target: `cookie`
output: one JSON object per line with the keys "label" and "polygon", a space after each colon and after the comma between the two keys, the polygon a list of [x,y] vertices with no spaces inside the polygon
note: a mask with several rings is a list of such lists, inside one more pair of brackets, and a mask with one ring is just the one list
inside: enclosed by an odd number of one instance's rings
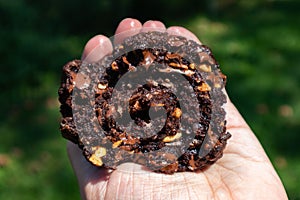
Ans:
{"label": "cookie", "polygon": [[201,170],[209,166],[222,157],[227,141],[231,136],[226,130],[225,110],[223,106],[226,102],[224,91],[227,77],[221,73],[219,65],[208,47],[182,37],[154,31],[137,34],[128,38],[121,44],[115,46],[112,53],[95,63],[85,63],[79,60],[71,61],[64,66],[61,84],[59,91],[60,110],[62,117],[60,128],[63,137],[77,144],[82,150],[84,155],[89,162],[96,166],[116,169],[119,164],[126,162],[134,162],[142,165],[156,172],[171,174],[176,172],[193,171]]}

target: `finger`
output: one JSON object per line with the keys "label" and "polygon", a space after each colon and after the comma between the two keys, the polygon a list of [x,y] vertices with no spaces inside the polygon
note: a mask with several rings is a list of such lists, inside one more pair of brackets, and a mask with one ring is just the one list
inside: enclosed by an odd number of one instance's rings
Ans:
{"label": "finger", "polygon": [[138,33],[139,33],[142,27],[142,26],[141,22],[135,19],[129,18],[125,18],[127,19],[122,20],[119,24],[116,30],[114,39],[114,43],[117,44],[121,43],[125,38],[129,37]]}
{"label": "finger", "polygon": [[225,103],[224,108],[226,112],[227,127],[232,129],[237,128],[245,128],[250,129],[248,125],[243,118],[237,109],[231,101],[226,91],[224,89],[227,100],[226,105]]}
{"label": "finger", "polygon": [[80,150],[78,146],[69,141],[67,143],[67,150],[68,156],[70,160],[75,173],[79,180],[83,180],[87,178],[84,177],[89,177],[89,174],[92,174],[94,168],[97,168],[93,166],[84,158],[84,157],[81,150]]}
{"label": "finger", "polygon": [[228,145],[223,152],[225,152],[224,157],[226,157],[226,152],[232,154],[239,155],[243,157],[251,160],[255,160],[258,162],[270,162],[264,150],[259,141],[238,110],[230,100],[226,92],[227,99],[227,103],[223,106],[226,112],[227,131],[231,134],[232,138],[228,140]]}
{"label": "finger", "polygon": [[200,44],[201,44],[200,40],[198,39],[196,35],[195,35],[190,31],[185,28],[178,26],[172,26],[167,29],[167,32],[172,35],[177,35],[185,37],[188,39],[195,41]]}
{"label": "finger", "polygon": [[67,150],[68,156],[71,162],[71,164],[77,176],[77,177],[81,177],[80,173],[79,175],[80,169],[81,169],[85,168],[86,164],[83,156],[81,156],[82,154],[81,150],[79,149],[77,145],[74,144],[69,141],[67,141]]}
{"label": "finger", "polygon": [[109,39],[106,37],[102,35],[97,35],[90,39],[85,46],[81,59],[87,62],[95,62],[99,60],[108,54],[110,54],[111,53],[113,48],[111,43]]}
{"label": "finger", "polygon": [[88,191],[91,187],[95,187],[98,190],[102,188],[106,188],[107,183],[109,176],[109,169],[99,168],[92,165],[86,160],[82,154],[82,152],[77,145],[74,144],[69,141],[67,143],[67,151],[69,159],[78,181],[80,189],[81,194],[84,200],[85,199],[89,199],[85,197],[92,194]]}
{"label": "finger", "polygon": [[144,23],[141,31],[143,32],[152,31],[158,31],[162,32],[166,31],[166,27],[165,26],[162,22],[158,21],[148,20],[150,21],[147,21]]}

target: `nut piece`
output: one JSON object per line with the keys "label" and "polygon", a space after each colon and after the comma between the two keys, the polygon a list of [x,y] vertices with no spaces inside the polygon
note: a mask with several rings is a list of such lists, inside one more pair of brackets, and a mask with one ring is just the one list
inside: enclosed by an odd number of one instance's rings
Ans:
{"label": "nut piece", "polygon": [[191,70],[188,70],[184,71],[184,74],[188,76],[191,76],[195,74],[195,72]]}
{"label": "nut piece", "polygon": [[200,86],[199,85],[197,89],[202,92],[207,92],[211,90],[211,88],[208,84],[203,82]]}
{"label": "nut piece", "polygon": [[167,174],[171,174],[177,171],[178,169],[178,162],[174,162],[176,163],[173,163],[164,167],[161,168],[160,171]]}
{"label": "nut piece", "polygon": [[180,138],[182,136],[181,132],[179,132],[175,135],[171,136],[166,136],[163,140],[163,142],[171,142],[175,140]]}
{"label": "nut piece", "polygon": [[99,89],[103,90],[107,88],[107,84],[104,84],[100,83],[97,85],[98,89]]}
{"label": "nut piece", "polygon": [[201,64],[199,67],[200,70],[204,72],[211,72],[211,66],[205,64]]}
{"label": "nut piece", "polygon": [[151,102],[151,107],[162,107],[166,105],[162,103],[155,103]]}
{"label": "nut piece", "polygon": [[99,147],[93,147],[93,150],[95,150],[94,152],[89,159],[90,162],[97,166],[102,166],[103,164],[101,157],[102,157],[106,155],[106,149],[103,147],[97,146]]}
{"label": "nut piece", "polygon": [[189,68],[193,70],[195,69],[195,65],[196,64],[192,63],[190,65],[189,63]]}
{"label": "nut piece", "polygon": [[180,118],[180,117],[182,114],[182,112],[180,108],[175,108],[174,112],[172,114],[173,117]]}
{"label": "nut piece", "polygon": [[188,68],[188,66],[186,65],[181,64],[173,62],[172,62],[168,64],[170,65],[169,66],[181,69],[183,69],[187,70]]}
{"label": "nut piece", "polygon": [[118,141],[113,143],[112,146],[112,148],[116,148],[120,146],[122,142],[122,140],[118,140]]}
{"label": "nut piece", "polygon": [[113,61],[111,65],[112,70],[117,71],[119,69],[116,61]]}

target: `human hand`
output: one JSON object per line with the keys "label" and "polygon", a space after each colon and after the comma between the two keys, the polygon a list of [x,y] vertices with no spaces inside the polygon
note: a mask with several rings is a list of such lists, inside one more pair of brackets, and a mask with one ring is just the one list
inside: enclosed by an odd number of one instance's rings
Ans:
{"label": "human hand", "polygon": [[[127,163],[120,165],[117,169],[112,172],[106,169],[93,166],[85,159],[77,145],[68,141],[67,148],[68,154],[79,183],[81,194],[84,199],[252,199],[287,199],[286,193],[280,179],[256,137],[230,100],[227,96],[227,102],[224,107],[226,112],[227,130],[231,133],[232,137],[225,148],[223,157],[210,167],[200,172],[182,172],[169,175],[146,171],[139,165],[131,163]],[[173,34],[180,35],[198,42],[200,42],[195,35],[186,29],[181,27],[171,27],[166,29],[163,23],[156,21],[148,21],[142,25],[138,20],[132,19],[125,19],[119,25],[115,34],[125,33],[114,39],[116,42],[120,42],[126,37],[136,34],[144,29],[165,30]],[[107,37],[99,35],[92,38],[86,45],[81,59],[91,62],[99,60],[102,57],[112,51],[112,46]]]}

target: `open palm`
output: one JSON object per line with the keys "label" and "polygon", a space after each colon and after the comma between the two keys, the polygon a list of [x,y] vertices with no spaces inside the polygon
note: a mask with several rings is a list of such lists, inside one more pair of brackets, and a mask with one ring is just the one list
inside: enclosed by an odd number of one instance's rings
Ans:
{"label": "open palm", "polygon": [[[81,194],[84,199],[282,199],[287,199],[286,193],[280,179],[256,137],[228,98],[225,108],[227,115],[227,130],[231,133],[232,137],[228,142],[223,157],[207,169],[196,173],[190,172],[184,172],[168,175],[146,171],[139,165],[131,163],[127,163],[120,165],[115,171],[110,172],[106,169],[98,168],[93,166],[82,156],[81,151],[76,145],[69,142],[67,146],[69,156],[80,186]],[[155,21],[149,21],[142,25],[138,20],[128,18],[122,21],[116,30],[116,34],[125,33],[114,39],[122,42],[123,38],[137,33],[146,29],[163,30],[192,39],[200,43],[196,36],[187,30],[181,27],[171,27],[167,29],[161,22]],[[98,60],[104,55],[111,51],[111,45],[105,36],[99,35],[91,39],[87,44],[83,53],[82,59],[92,62]]]}

